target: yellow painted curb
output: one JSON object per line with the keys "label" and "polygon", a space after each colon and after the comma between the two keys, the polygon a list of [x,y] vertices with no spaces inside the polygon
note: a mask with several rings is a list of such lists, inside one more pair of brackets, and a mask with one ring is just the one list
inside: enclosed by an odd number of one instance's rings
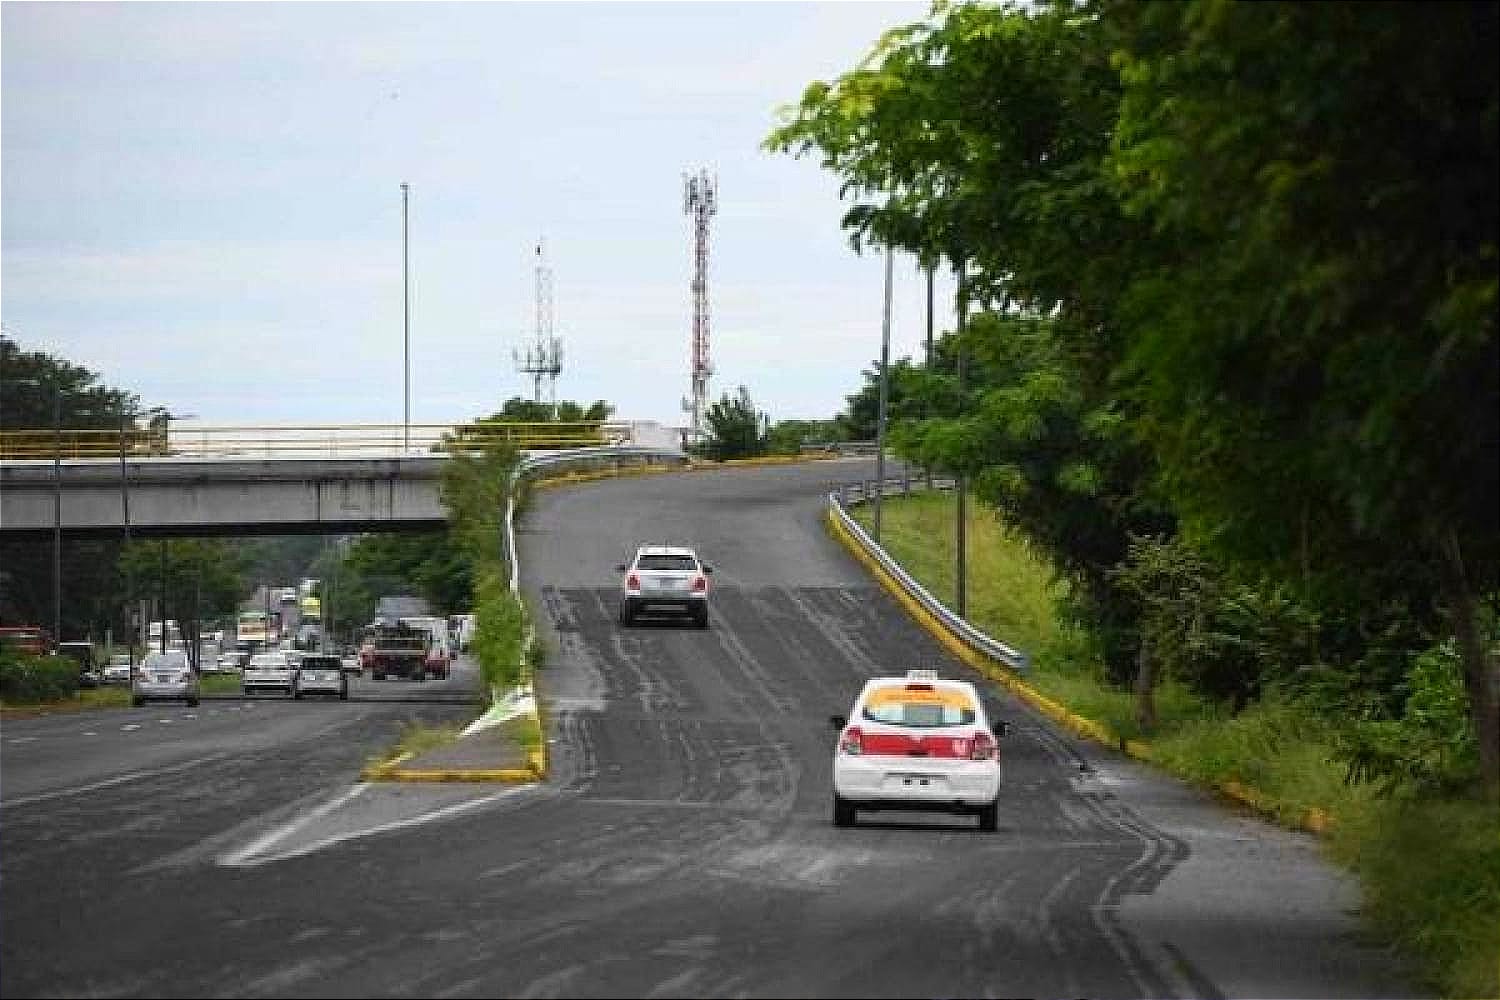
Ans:
{"label": "yellow painted curb", "polygon": [[[1060,704],[1032,688],[1008,669],[969,647],[905,591],[899,582],[858,544],[830,507],[826,519],[831,533],[858,560],[867,567],[880,584],[903,606],[911,617],[959,659],[1001,684],[1024,701],[1076,734],[1116,748],[1134,758],[1149,762],[1153,756],[1150,744],[1140,740],[1125,740],[1101,723],[1078,716]],[[1263,794],[1236,781],[1227,781],[1216,787],[1222,794],[1273,819],[1282,819]],[[1313,806],[1305,811],[1292,826],[1324,836],[1334,825],[1334,817],[1325,810]]]}

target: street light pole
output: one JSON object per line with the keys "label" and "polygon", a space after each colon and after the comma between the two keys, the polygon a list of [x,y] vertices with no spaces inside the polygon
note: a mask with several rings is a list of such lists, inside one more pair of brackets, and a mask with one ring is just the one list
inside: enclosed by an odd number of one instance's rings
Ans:
{"label": "street light pole", "polygon": [[410,341],[409,270],[408,209],[409,186],[405,181],[400,184],[402,195],[403,272],[403,333],[404,355],[404,410],[403,433],[403,452],[408,451],[410,447]]}
{"label": "street light pole", "polygon": [[[128,475],[126,456],[126,447],[127,409],[122,401],[120,415],[120,434],[119,443],[121,508],[124,563],[126,568],[125,586],[127,618],[134,598],[133,589],[133,576],[129,554],[131,546],[131,525],[130,521]],[[134,645],[136,628],[127,628],[127,650],[133,668],[134,661]]]}
{"label": "street light pole", "polygon": [[61,439],[60,429],[61,423],[60,386],[53,384],[54,461],[54,524],[53,567],[53,649],[61,640],[60,618],[61,614]]}
{"label": "street light pole", "polygon": [[877,481],[873,512],[873,538],[878,545],[881,541],[882,509],[885,475],[885,443],[888,408],[888,367],[892,298],[893,247],[888,243],[886,247],[884,282],[884,299],[877,430]]}

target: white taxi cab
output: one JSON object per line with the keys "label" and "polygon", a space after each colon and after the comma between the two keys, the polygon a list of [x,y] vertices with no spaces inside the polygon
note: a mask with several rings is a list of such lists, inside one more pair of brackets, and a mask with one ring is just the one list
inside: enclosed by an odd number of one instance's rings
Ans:
{"label": "white taxi cab", "polygon": [[1000,763],[997,736],[1008,732],[1007,723],[990,724],[976,688],[966,681],[939,678],[935,670],[911,670],[903,677],[873,678],[865,684],[849,715],[829,718],[838,733],[833,770],[833,823],[838,826],[853,826],[858,810],[937,810],[977,815],[980,830],[993,831],[997,828]]}

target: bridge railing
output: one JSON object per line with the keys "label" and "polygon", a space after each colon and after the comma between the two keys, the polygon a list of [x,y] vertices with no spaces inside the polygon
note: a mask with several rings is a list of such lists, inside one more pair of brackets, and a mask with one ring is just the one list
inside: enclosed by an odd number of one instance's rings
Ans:
{"label": "bridge railing", "polygon": [[50,460],[60,458],[157,457],[344,457],[442,453],[454,450],[476,450],[487,445],[508,443],[525,450],[557,450],[627,444],[631,425],[605,422],[541,423],[483,421],[464,424],[325,424],[245,426],[172,426],[168,432],[159,427],[115,429],[0,430],[0,460]]}

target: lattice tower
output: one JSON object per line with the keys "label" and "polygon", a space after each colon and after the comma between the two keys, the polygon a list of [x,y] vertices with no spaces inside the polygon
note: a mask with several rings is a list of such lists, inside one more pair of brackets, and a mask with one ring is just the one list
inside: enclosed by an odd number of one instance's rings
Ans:
{"label": "lattice tower", "polygon": [[535,282],[536,310],[534,343],[523,352],[512,351],[518,371],[532,376],[534,385],[533,398],[536,403],[542,402],[542,379],[549,378],[549,401],[554,410],[556,406],[556,383],[562,368],[562,340],[554,334],[553,274],[545,259],[543,245],[540,241],[535,248]]}
{"label": "lattice tower", "polygon": [[702,422],[707,403],[708,381],[713,371],[710,359],[709,314],[707,279],[709,240],[709,220],[717,211],[717,178],[711,178],[705,168],[696,176],[684,174],[683,211],[693,217],[694,249],[694,274],[691,284],[693,307],[690,378],[691,382],[691,395],[683,400],[683,408],[690,416],[690,434],[692,441],[700,440],[703,433]]}

